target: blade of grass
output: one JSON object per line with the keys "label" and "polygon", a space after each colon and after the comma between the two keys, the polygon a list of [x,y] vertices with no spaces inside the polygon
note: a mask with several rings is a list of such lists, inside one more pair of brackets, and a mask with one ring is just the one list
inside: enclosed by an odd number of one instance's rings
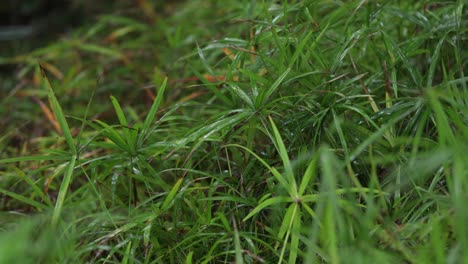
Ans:
{"label": "blade of grass", "polygon": [[46,87],[48,91],[48,95],[51,107],[56,117],[59,124],[64,137],[70,149],[71,155],[76,155],[77,151],[71,132],[61,107],[56,97],[52,87],[45,73],[43,68],[39,65],[43,80],[43,82]]}
{"label": "blade of grass", "polygon": [[[231,144],[224,146],[227,147],[232,146],[241,148],[245,150],[255,157],[258,160],[269,170],[280,184],[284,189],[285,190],[289,191],[289,185],[287,180],[282,174],[278,172],[278,170],[273,167],[272,167],[264,160],[252,151],[249,149],[243,146],[236,144]],[[290,193],[291,197],[295,197],[295,196],[291,194]]]}
{"label": "blade of grass", "polygon": [[34,161],[63,161],[70,160],[70,156],[49,155],[39,155],[37,156],[31,156],[19,157],[3,159],[0,160],[0,164],[9,163],[21,162]]}
{"label": "blade of grass", "polygon": [[301,181],[298,192],[298,196],[301,197],[303,196],[306,190],[310,183],[314,181],[314,180],[317,175],[317,165],[318,155],[314,155],[314,156],[310,161],[304,174]]}
{"label": "blade of grass", "polygon": [[297,186],[293,171],[287,151],[281,136],[271,116],[269,116],[270,123],[273,130],[274,136],[273,140],[274,140],[275,145],[283,163],[284,168],[285,172],[285,177],[287,180],[288,187],[288,191],[293,197],[297,197],[298,195],[297,190]]}
{"label": "blade of grass", "polygon": [[125,138],[126,144],[130,154],[133,156],[137,155],[136,154],[136,130],[130,130],[132,129],[128,127],[128,122],[122,109],[118,101],[114,96],[110,96],[111,101],[117,115],[119,122],[122,127]]}
{"label": "blade of grass", "polygon": [[171,190],[168,194],[161,207],[161,211],[166,211],[169,207],[174,201],[174,197],[177,195],[181,185],[183,182],[184,178],[179,178],[172,188]]}
{"label": "blade of grass", "polygon": [[243,220],[244,222],[246,221],[255,215],[263,209],[270,206],[280,203],[289,203],[294,201],[289,197],[285,196],[278,196],[276,197],[270,198],[261,203],[250,212]]}
{"label": "blade of grass", "polygon": [[32,199],[22,195],[0,188],[0,192],[4,194],[5,195],[9,196],[12,198],[22,202],[36,208],[39,211],[45,210],[47,209],[47,205],[45,205]]}
{"label": "blade of grass", "polygon": [[232,219],[234,236],[235,252],[235,263],[238,264],[242,264],[244,263],[242,253],[242,248],[240,242],[240,238],[239,233],[236,222],[236,221],[233,215]]}
{"label": "blade of grass", "polygon": [[16,174],[28,184],[39,197],[41,197],[42,200],[45,201],[48,206],[52,206],[52,202],[48,196],[42,191],[32,179],[21,170],[17,168],[15,168],[15,170]]}
{"label": "blade of grass", "polygon": [[53,212],[52,219],[52,225],[56,225],[62,212],[63,205],[65,201],[65,199],[71,180],[73,173],[74,168],[77,155],[73,155],[70,160],[66,171],[58,194],[56,203],[55,208]]}
{"label": "blade of grass", "polygon": [[441,48],[444,43],[448,33],[446,33],[439,41],[435,49],[432,58],[431,56],[431,61],[427,78],[426,88],[428,88],[432,87],[432,83],[433,81],[436,68],[437,64],[439,61]]}
{"label": "blade of grass", "polygon": [[[256,103],[264,104],[278,88],[289,73],[302,52],[305,46],[314,32],[310,31],[301,41],[297,47],[290,61],[289,62],[288,67],[283,72],[275,81],[266,92],[264,95],[257,97],[260,98],[260,101]],[[313,49],[326,31],[328,27],[328,23],[311,46],[312,50]],[[310,50],[307,51],[310,52]]]}
{"label": "blade of grass", "polygon": [[160,87],[155,100],[154,101],[151,107],[149,112],[146,117],[143,124],[141,135],[138,141],[139,145],[141,145],[146,137],[148,136],[149,129],[154,120],[155,117],[163,98],[165,89],[166,89],[167,83],[167,77],[166,77]]}

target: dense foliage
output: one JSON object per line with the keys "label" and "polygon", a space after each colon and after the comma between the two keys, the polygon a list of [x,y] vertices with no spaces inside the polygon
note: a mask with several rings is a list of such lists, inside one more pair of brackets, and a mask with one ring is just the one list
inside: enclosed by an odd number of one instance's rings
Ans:
{"label": "dense foliage", "polygon": [[467,13],[462,1],[192,1],[160,4],[142,0],[136,5],[116,8],[41,48],[11,56],[2,54],[0,62],[9,67],[10,75],[2,77],[0,156],[0,263],[410,263],[468,263],[468,209],[465,203],[468,199],[468,94],[466,70]]}

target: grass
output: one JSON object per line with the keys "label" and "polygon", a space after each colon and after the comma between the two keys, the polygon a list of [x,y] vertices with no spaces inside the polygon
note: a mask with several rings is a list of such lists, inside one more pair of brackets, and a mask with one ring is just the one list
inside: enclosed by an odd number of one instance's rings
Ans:
{"label": "grass", "polygon": [[463,48],[467,38],[466,10],[462,1],[390,1],[382,4],[372,1],[225,1],[198,0],[169,4],[153,9],[149,0],[135,8],[113,11],[45,46],[19,55],[0,57],[0,63],[16,67],[14,74],[3,76],[6,89],[2,87],[0,153],[0,263],[383,263],[468,263],[468,210],[465,203],[468,198],[468,125],[467,51]]}

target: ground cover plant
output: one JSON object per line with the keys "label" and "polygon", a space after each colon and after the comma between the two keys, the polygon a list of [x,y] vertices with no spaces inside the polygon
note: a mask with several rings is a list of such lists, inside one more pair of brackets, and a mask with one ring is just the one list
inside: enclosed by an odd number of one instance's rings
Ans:
{"label": "ground cover plant", "polygon": [[2,78],[0,153],[0,263],[461,263],[468,262],[468,164],[468,114],[466,10],[462,1],[220,1],[198,0],[165,3],[146,1],[117,7],[42,47],[16,55],[1,54],[0,63],[15,69]]}

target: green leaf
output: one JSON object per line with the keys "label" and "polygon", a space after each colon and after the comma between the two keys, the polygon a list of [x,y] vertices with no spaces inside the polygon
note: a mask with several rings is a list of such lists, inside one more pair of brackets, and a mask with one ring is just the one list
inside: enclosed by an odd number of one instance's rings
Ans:
{"label": "green leaf", "polygon": [[54,113],[67,143],[70,149],[72,155],[76,155],[77,151],[71,132],[61,107],[56,97],[52,87],[41,65],[40,67],[41,73],[43,80],[43,82],[46,87],[48,91],[48,96],[51,106],[52,110]]}
{"label": "green leaf", "polygon": [[287,188],[288,191],[293,198],[296,198],[298,194],[297,191],[297,185],[294,177],[294,173],[291,164],[287,151],[281,136],[274,122],[270,116],[269,115],[269,119],[273,130],[274,135],[274,139],[275,145],[282,160],[288,185]]}
{"label": "green leaf", "polygon": [[242,253],[242,249],[240,241],[240,237],[236,222],[236,220],[233,216],[232,218],[232,222],[234,227],[234,236],[235,254],[235,263],[238,264],[242,264],[244,263]]}
{"label": "green leaf", "polygon": [[[245,150],[255,157],[258,160],[269,170],[278,181],[283,188],[287,191],[290,191],[288,182],[286,178],[273,167],[272,167],[264,160],[252,151],[249,149],[243,146],[236,144],[228,144],[230,145],[226,145],[226,147],[233,146],[241,148]],[[295,196],[290,193],[291,197],[293,197]]]}
{"label": "green leaf", "polygon": [[314,180],[317,175],[317,164],[318,156],[320,155],[314,155],[314,156],[309,163],[307,168],[302,178],[299,189],[298,194],[298,195],[301,199],[310,183]]}
{"label": "green leaf", "polygon": [[103,122],[99,120],[94,121],[103,127],[102,134],[110,140],[118,147],[122,150],[128,153],[131,153],[131,149],[129,148],[128,143],[122,137],[114,128]]}
{"label": "green leaf", "polygon": [[153,122],[159,107],[162,101],[165,89],[166,89],[167,83],[167,76],[160,87],[156,97],[152,105],[148,114],[147,115],[143,124],[141,135],[138,141],[139,145],[143,144],[144,139],[148,136],[149,131],[150,127]]}
{"label": "green leaf", "polygon": [[296,210],[294,211],[294,215],[292,221],[291,234],[290,251],[288,263],[296,263],[297,258],[300,251],[300,245],[299,241],[301,226],[301,215],[298,204],[295,204]]}
{"label": "green leaf", "polygon": [[250,107],[253,111],[255,108],[255,107],[251,99],[238,85],[231,83],[229,83],[228,86],[229,87],[239,96],[239,98],[246,103],[248,107]]}
{"label": "green leaf", "polygon": [[106,47],[92,44],[80,43],[74,43],[75,46],[84,51],[95,53],[103,55],[110,57],[117,58],[121,58],[124,56],[120,52]]}
{"label": "green leaf", "polygon": [[223,129],[231,127],[248,118],[254,113],[249,109],[239,109],[230,111],[225,114],[220,118],[212,123],[204,126],[198,130],[197,130],[182,140],[182,144],[184,145],[190,142],[195,141],[201,139],[206,139],[211,135]]}
{"label": "green leaf", "polygon": [[25,162],[28,161],[65,161],[70,159],[70,156],[49,155],[39,155],[37,156],[31,156],[19,157],[3,159],[0,160],[0,164],[5,163]]}
{"label": "green leaf", "polygon": [[259,99],[255,102],[257,103],[257,108],[258,108],[264,104],[269,98],[278,88],[283,81],[289,73],[291,70],[291,68],[289,66],[275,81],[266,92],[257,97]]}
{"label": "green leaf", "polygon": [[122,127],[128,151],[131,155],[135,156],[136,154],[136,146],[137,134],[137,130],[128,127],[128,122],[122,109],[118,101],[114,96],[110,96],[110,98],[116,112],[119,122]]}
{"label": "green leaf", "polygon": [[168,194],[161,207],[161,211],[166,211],[169,207],[173,201],[179,190],[180,186],[183,182],[184,178],[179,178],[171,190]]}
{"label": "green leaf", "polygon": [[386,132],[390,129],[399,121],[403,119],[411,113],[411,111],[402,114],[386,123],[380,128],[370,136],[363,141],[359,146],[354,149],[349,156],[349,159],[351,162],[355,160],[360,153],[364,151],[367,147],[375,141],[384,136]]}
{"label": "green leaf", "polygon": [[427,78],[426,88],[428,88],[432,87],[432,83],[434,78],[435,70],[440,57],[440,52],[443,44],[448,34],[448,31],[439,41],[435,49],[432,58],[431,56],[431,61]]}
{"label": "green leaf", "polygon": [[401,60],[403,64],[408,71],[413,81],[417,88],[422,88],[421,77],[420,73],[416,70],[417,68],[412,65],[411,64],[407,56],[403,52],[400,48],[391,37],[387,33],[383,32],[382,32],[385,45],[389,53],[389,54],[393,54],[393,51],[395,51],[397,55]]}
{"label": "green leaf", "polygon": [[66,171],[58,194],[56,203],[54,211],[52,217],[52,223],[53,225],[57,224],[58,221],[61,214],[66,195],[71,181],[76,160],[77,155],[73,155],[70,160]]}
{"label": "green leaf", "polygon": [[194,251],[190,251],[186,258],[185,263],[186,264],[192,264],[193,262],[193,257]]}
{"label": "green leaf", "polygon": [[49,196],[44,193],[31,178],[27,175],[21,170],[17,168],[15,168],[15,171],[18,176],[26,182],[39,197],[42,197],[40,198],[48,204],[46,205],[52,206],[52,202],[49,197]]}
{"label": "green leaf", "polygon": [[114,96],[110,96],[111,101],[117,115],[119,122],[122,126],[128,127],[128,122],[118,101]]}
{"label": "green leaf", "polygon": [[442,105],[438,99],[438,97],[443,95],[438,95],[435,89],[428,89],[427,92],[428,99],[432,107],[432,111],[434,112],[437,126],[436,127],[438,131],[439,142],[443,145],[452,143],[455,141],[455,137],[449,123],[449,121]]}
{"label": "green leaf", "polygon": [[265,208],[273,205],[279,203],[286,203],[293,202],[293,200],[289,197],[283,196],[280,196],[276,197],[270,198],[261,203],[250,212],[243,220],[244,222]]}
{"label": "green leaf", "polygon": [[295,211],[297,208],[297,203],[291,203],[287,209],[285,214],[281,225],[279,231],[277,235],[277,239],[279,240],[283,240],[286,233],[290,231],[292,220],[294,216]]}
{"label": "green leaf", "polygon": [[47,206],[32,199],[16,193],[0,188],[0,192],[17,200],[34,207],[38,210],[41,211],[47,209]]}

